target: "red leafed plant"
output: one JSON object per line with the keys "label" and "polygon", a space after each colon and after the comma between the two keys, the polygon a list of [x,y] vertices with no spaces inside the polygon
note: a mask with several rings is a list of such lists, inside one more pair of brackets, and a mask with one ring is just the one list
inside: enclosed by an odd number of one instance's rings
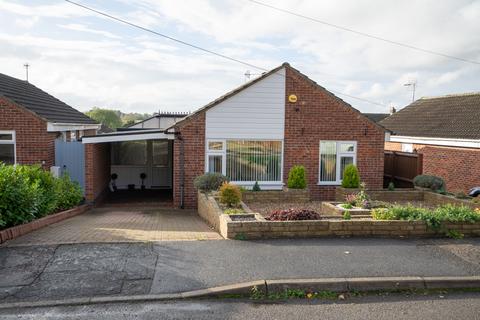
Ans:
{"label": "red leafed plant", "polygon": [[270,212],[265,218],[266,220],[275,221],[279,221],[300,220],[316,220],[320,219],[320,215],[316,212],[312,210],[304,209],[298,209],[292,208],[285,210],[278,210]]}

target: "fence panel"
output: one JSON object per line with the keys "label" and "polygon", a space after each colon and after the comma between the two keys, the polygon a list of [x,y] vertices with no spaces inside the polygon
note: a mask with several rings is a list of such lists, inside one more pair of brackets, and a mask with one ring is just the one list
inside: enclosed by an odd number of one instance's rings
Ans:
{"label": "fence panel", "polygon": [[59,140],[55,140],[55,165],[60,167],[62,170],[62,172],[67,172],[71,178],[73,180],[78,182],[84,191],[85,183],[85,162],[84,145],[80,142],[75,141],[69,142]]}
{"label": "fence panel", "polygon": [[391,151],[385,151],[384,176],[384,187],[387,187],[390,182],[394,183],[396,187],[403,187],[401,188],[413,187],[413,180],[415,176],[423,173],[423,158],[422,154]]}

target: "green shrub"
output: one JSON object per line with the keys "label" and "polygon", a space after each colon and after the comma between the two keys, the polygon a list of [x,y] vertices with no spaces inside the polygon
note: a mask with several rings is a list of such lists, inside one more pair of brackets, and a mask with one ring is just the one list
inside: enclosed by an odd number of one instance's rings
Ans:
{"label": "green shrub", "polygon": [[378,209],[373,209],[371,212],[371,214],[374,220],[397,220],[397,218],[392,211],[385,208],[376,208]]}
{"label": "green shrub", "polygon": [[219,190],[223,183],[228,181],[228,179],[223,175],[219,173],[206,173],[202,175],[195,178],[194,183],[194,187],[199,190],[205,192],[209,192]]}
{"label": "green shrub", "polygon": [[55,211],[58,206],[58,201],[56,192],[55,188],[56,180],[50,172],[44,170],[39,166],[18,166],[18,171],[21,176],[23,176],[31,182],[29,183],[38,183],[39,192],[37,196],[37,216],[44,216]]}
{"label": "green shrub", "polygon": [[341,204],[340,206],[345,209],[352,209],[354,206],[350,203],[343,203],[345,204]]}
{"label": "green shrub", "polygon": [[66,210],[71,208],[77,205],[82,201],[83,197],[83,193],[81,188],[79,184],[71,180],[68,174],[64,173],[61,178],[55,180],[56,182],[55,191],[57,195],[57,210]]}
{"label": "green shrub", "polygon": [[419,175],[415,177],[413,181],[414,185],[419,187],[428,188],[434,191],[445,192],[445,183],[443,179],[439,177],[430,175]]}
{"label": "green shrub", "polygon": [[442,222],[461,222],[472,223],[480,221],[480,214],[468,207],[462,206],[455,206],[451,204],[448,204],[432,210],[431,209],[415,207],[411,205],[405,206],[393,206],[389,208],[377,209],[372,210],[372,217],[376,220],[424,220],[430,228],[437,229],[441,226]]}
{"label": "green shrub", "polygon": [[343,219],[346,220],[351,220],[352,216],[351,218],[351,214],[349,210],[345,210],[347,211],[344,211],[343,215]]}
{"label": "green shrub", "polygon": [[256,192],[261,191],[261,189],[259,185],[258,181],[256,181],[252,188],[252,191]]}
{"label": "green shrub", "polygon": [[225,210],[224,209],[224,213],[229,215],[236,214],[240,214],[244,213],[244,210],[243,209],[235,208],[229,208]]}
{"label": "green shrub", "polygon": [[229,207],[235,207],[239,205],[241,201],[242,197],[242,194],[239,187],[233,184],[225,182],[226,183],[223,183],[219,190],[220,202],[228,206]]}
{"label": "green shrub", "polygon": [[360,179],[357,167],[352,164],[348,164],[344,170],[342,182],[342,187],[347,188],[358,188],[360,183]]}
{"label": "green shrub", "polygon": [[76,182],[72,182],[66,175],[59,179],[53,177],[50,172],[42,170],[39,166],[35,166],[19,165],[15,166],[7,165],[0,165],[0,227],[5,228],[29,222],[33,220],[55,212],[61,209],[68,209],[79,204],[83,197],[83,193],[80,187]]}
{"label": "green shrub", "polygon": [[459,191],[454,193],[455,198],[462,199],[470,199],[470,197],[462,191]]}
{"label": "green shrub", "polygon": [[395,186],[393,182],[390,182],[388,185],[388,190],[390,191],[394,191],[395,190]]}
{"label": "green shrub", "polygon": [[9,227],[28,222],[34,219],[38,213],[40,192],[39,183],[31,181],[22,169],[22,166],[11,166],[0,164],[0,227]]}
{"label": "green shrub", "polygon": [[304,166],[296,165],[297,166],[293,166],[289,172],[287,184],[288,188],[295,189],[305,189],[307,185],[305,168]]}

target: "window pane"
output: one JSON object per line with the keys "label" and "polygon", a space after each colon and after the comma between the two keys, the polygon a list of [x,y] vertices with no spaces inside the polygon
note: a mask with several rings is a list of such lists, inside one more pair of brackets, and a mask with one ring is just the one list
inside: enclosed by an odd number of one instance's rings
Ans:
{"label": "window pane", "polygon": [[226,176],[232,181],[281,181],[282,141],[227,141]]}
{"label": "window pane", "polygon": [[343,175],[345,167],[349,165],[349,164],[353,164],[353,157],[341,157],[340,175],[340,179],[343,179]]}
{"label": "window pane", "polygon": [[327,182],[332,182],[336,181],[336,142],[332,141],[321,141],[320,144],[320,181]]}
{"label": "window pane", "polygon": [[0,140],[4,140],[11,141],[13,140],[13,134],[5,133],[0,133]]}
{"label": "window pane", "polygon": [[113,165],[146,165],[146,156],[147,150],[146,145],[146,141],[128,141],[126,142],[119,142],[113,143],[112,154],[113,152]]}
{"label": "window pane", "polygon": [[14,158],[14,145],[12,144],[0,144],[0,163],[10,164],[14,164],[15,159]]}
{"label": "window pane", "polygon": [[211,150],[223,150],[223,142],[221,141],[209,141],[208,144],[208,149]]}
{"label": "window pane", "polygon": [[222,155],[209,155],[208,158],[208,172],[215,173],[222,173]]}
{"label": "window pane", "polygon": [[355,147],[353,143],[341,143],[340,146],[340,151],[341,153],[348,152],[353,152],[355,151]]}
{"label": "window pane", "polygon": [[152,141],[153,165],[158,166],[163,166],[167,167],[169,164],[169,142],[167,141],[158,140],[154,140]]}

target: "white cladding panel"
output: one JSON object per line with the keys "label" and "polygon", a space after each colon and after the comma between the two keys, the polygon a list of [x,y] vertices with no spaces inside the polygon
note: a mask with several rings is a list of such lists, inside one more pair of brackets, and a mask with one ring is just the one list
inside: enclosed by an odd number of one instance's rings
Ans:
{"label": "white cladding panel", "polygon": [[282,69],[245,89],[210,109],[206,113],[206,139],[216,138],[231,139],[284,139],[285,95],[285,69]]}

